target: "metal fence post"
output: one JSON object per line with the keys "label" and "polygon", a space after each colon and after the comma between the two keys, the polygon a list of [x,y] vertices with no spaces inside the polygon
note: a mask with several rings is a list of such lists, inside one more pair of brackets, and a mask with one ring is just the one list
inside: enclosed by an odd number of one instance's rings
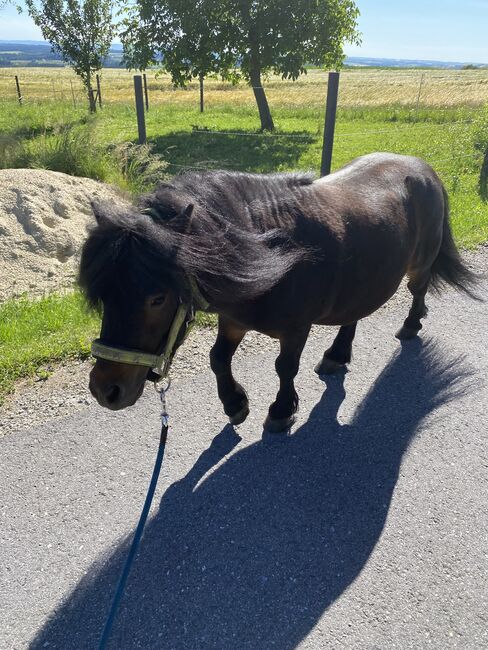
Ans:
{"label": "metal fence post", "polygon": [[143,82],[144,90],[145,104],[146,112],[149,111],[148,89],[146,73],[143,73]]}
{"label": "metal fence post", "polygon": [[96,78],[97,90],[98,99],[99,107],[102,108],[102,102],[101,89],[100,78],[99,74],[96,74]]}
{"label": "metal fence post", "polygon": [[21,106],[23,102],[23,98],[21,93],[19,79],[17,75],[15,75],[16,88],[17,92],[18,101]]}
{"label": "metal fence post", "polygon": [[134,85],[136,109],[137,116],[138,130],[138,144],[146,144],[146,133],[144,109],[143,87],[142,82],[142,75],[134,75]]}
{"label": "metal fence post", "polygon": [[335,127],[338,95],[339,79],[339,72],[329,72],[326,108],[323,145],[320,176],[325,176],[329,174],[331,170],[331,166]]}
{"label": "metal fence post", "polygon": [[200,112],[203,113],[204,111],[204,77],[202,73],[199,76],[199,80],[200,100]]}

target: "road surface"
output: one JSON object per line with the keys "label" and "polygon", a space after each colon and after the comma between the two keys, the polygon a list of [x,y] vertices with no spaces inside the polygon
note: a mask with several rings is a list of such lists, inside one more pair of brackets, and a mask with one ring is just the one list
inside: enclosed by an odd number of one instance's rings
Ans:
{"label": "road surface", "polygon": [[[400,649],[488,648],[488,386],[487,306],[449,290],[439,299],[430,297],[430,311],[421,338],[402,344],[393,337],[407,313],[401,296],[359,325],[350,370],[322,381],[311,370],[335,332],[318,328],[307,343],[296,385],[301,398],[300,416],[290,436],[264,433],[261,426],[278,385],[273,366],[277,346],[236,362],[236,375],[251,395],[251,416],[237,431],[226,424],[210,370],[175,383],[170,394],[171,429],[165,461],[153,509],[114,630],[111,648],[226,649],[278,650],[335,648]],[[158,400],[149,389],[137,405],[121,413],[110,413],[93,404],[81,413],[1,438],[0,569],[0,648],[95,648],[144,498],[157,449]],[[483,280],[481,293],[488,298],[488,280]]]}

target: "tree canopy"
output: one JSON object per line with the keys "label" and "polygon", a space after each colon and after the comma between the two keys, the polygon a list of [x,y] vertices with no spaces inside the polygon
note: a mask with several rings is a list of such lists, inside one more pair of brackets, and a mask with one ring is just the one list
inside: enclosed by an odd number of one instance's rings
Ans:
{"label": "tree canopy", "polygon": [[177,86],[183,86],[194,78],[215,74],[225,79],[234,78],[235,52],[227,45],[233,39],[228,30],[231,22],[224,20],[224,12],[221,4],[204,0],[145,0],[137,0],[128,7],[122,37],[124,48],[124,59],[129,67],[136,69],[143,69],[158,56],[162,59],[166,70],[171,74],[173,83]]}
{"label": "tree canopy", "polygon": [[174,84],[183,85],[192,77],[216,73],[224,77],[232,75],[234,79],[241,75],[252,86],[258,106],[262,129],[273,129],[274,125],[262,83],[262,75],[271,71],[293,81],[305,72],[307,64],[336,69],[342,64],[344,57],[343,46],[345,42],[358,42],[357,19],[359,12],[353,0],[221,0],[217,2],[209,0],[138,0],[136,5],[140,29],[138,33],[139,44],[150,43],[150,48],[162,55],[165,68],[171,73]]}

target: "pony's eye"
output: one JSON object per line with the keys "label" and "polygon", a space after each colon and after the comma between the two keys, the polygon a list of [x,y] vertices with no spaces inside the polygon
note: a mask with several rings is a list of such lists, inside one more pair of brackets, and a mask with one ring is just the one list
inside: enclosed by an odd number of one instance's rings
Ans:
{"label": "pony's eye", "polygon": [[151,299],[150,304],[150,306],[158,306],[163,304],[165,300],[166,296],[165,294],[161,294]]}

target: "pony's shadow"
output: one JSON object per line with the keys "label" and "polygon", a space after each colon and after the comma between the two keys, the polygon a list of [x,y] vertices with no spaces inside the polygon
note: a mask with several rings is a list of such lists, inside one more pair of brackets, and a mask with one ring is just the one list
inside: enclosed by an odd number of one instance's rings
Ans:
{"label": "pony's shadow", "polygon": [[[223,428],[187,475],[165,493],[158,512],[149,523],[115,626],[111,648],[295,648],[326,610],[356,578],[365,565],[382,532],[402,458],[423,420],[433,409],[467,389],[469,371],[461,359],[443,359],[434,345],[412,340],[392,358],[357,411],[350,425],[339,425],[336,414],[345,396],[342,376],[327,378],[325,392],[308,419],[292,436],[273,436],[235,453],[211,473],[206,475],[240,440],[230,426]],[[103,562],[95,564],[33,641],[31,648],[95,648],[130,540],[125,539]]]}

